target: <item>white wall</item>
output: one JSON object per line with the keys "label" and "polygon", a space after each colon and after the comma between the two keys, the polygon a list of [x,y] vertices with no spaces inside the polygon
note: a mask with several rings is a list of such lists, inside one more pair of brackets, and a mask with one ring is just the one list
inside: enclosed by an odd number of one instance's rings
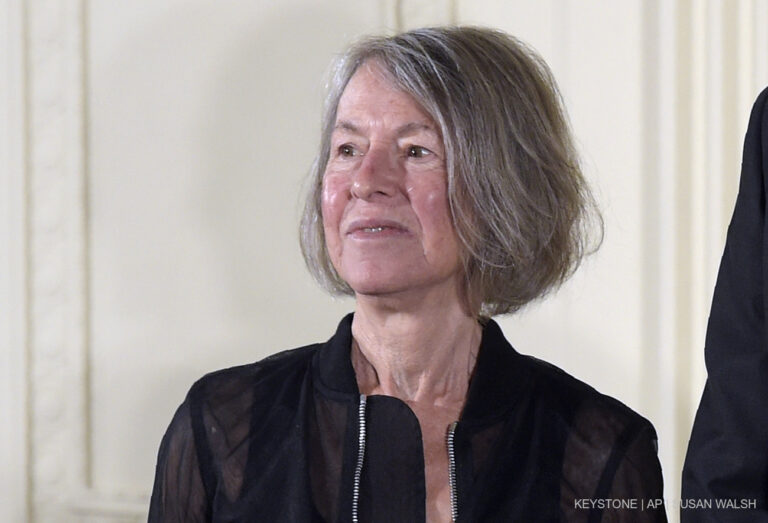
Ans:
{"label": "white wall", "polygon": [[141,521],[145,516],[157,446],[172,413],[191,383],[206,371],[255,360],[281,349],[326,339],[351,302],[330,299],[315,288],[301,263],[296,234],[300,189],[316,146],[323,77],[332,56],[357,35],[438,23],[494,25],[528,41],[549,61],[561,86],[590,177],[605,211],[605,245],[555,297],[501,323],[517,349],[549,360],[650,417],[659,432],[668,499],[678,498],[680,467],[703,378],[703,336],[714,279],[738,179],[740,148],[751,101],[768,79],[767,4],[759,1],[595,0],[490,1],[358,0],[257,2],[213,1],[6,0],[0,7],[0,66],[3,76],[0,85],[0,344],[0,452],[8,473],[0,477],[0,521]]}

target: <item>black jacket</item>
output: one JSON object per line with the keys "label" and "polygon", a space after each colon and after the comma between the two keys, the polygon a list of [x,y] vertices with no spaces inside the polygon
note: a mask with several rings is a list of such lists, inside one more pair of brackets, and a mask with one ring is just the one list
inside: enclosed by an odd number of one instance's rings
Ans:
{"label": "black jacket", "polygon": [[[682,477],[682,500],[709,501],[714,507],[709,510],[681,510],[682,521],[768,521],[768,342],[766,307],[768,264],[768,224],[766,220],[766,198],[768,194],[768,88],[759,95],[753,108],[745,140],[740,185],[734,213],[729,227],[714,294],[705,343],[705,355],[708,377],[691,435]],[[733,499],[746,508],[716,510],[717,500]]]}
{"label": "black jacket", "polygon": [[[161,444],[149,518],[151,522],[237,521],[294,522],[351,521],[356,467],[360,448],[359,394],[350,358],[352,314],[342,320],[335,335],[326,343],[283,352],[253,364],[209,374],[196,383],[177,412]],[[609,512],[615,521],[666,521],[662,499],[662,476],[656,453],[656,435],[650,423],[616,400],[603,395],[551,365],[517,353],[505,339],[497,324],[491,320],[485,327],[465,406],[454,432],[455,472],[459,521],[598,521]],[[406,403],[388,396],[369,396],[365,406],[365,450],[359,482],[359,521],[419,522],[425,519],[424,461],[419,422]]]}

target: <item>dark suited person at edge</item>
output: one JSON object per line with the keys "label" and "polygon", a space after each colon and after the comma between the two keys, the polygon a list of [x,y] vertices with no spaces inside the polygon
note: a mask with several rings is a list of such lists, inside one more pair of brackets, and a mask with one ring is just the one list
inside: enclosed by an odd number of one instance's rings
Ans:
{"label": "dark suited person at edge", "polygon": [[708,376],[691,434],[682,477],[681,522],[768,522],[768,321],[766,305],[768,296],[768,225],[766,219],[766,199],[768,195],[768,88],[758,96],[752,110],[744,145],[741,177],[738,195],[728,233],[715,288],[705,343],[705,357]]}

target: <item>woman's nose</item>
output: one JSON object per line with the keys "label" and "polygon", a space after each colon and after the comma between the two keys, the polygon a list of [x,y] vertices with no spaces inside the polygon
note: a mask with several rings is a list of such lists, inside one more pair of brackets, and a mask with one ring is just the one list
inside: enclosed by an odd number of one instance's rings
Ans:
{"label": "woman's nose", "polygon": [[366,200],[377,197],[389,197],[395,194],[397,186],[397,175],[398,163],[396,157],[383,147],[372,147],[363,155],[362,160],[354,172],[351,187],[351,192],[354,197]]}

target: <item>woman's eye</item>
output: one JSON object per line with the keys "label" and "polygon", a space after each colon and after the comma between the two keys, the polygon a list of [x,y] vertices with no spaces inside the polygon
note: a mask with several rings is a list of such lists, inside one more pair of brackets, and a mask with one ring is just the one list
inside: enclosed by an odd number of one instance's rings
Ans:
{"label": "woman's eye", "polygon": [[431,153],[429,150],[421,146],[410,146],[407,151],[407,156],[414,158],[423,158]]}
{"label": "woman's eye", "polygon": [[338,147],[338,152],[339,156],[351,157],[357,155],[353,146],[349,144],[345,144]]}

